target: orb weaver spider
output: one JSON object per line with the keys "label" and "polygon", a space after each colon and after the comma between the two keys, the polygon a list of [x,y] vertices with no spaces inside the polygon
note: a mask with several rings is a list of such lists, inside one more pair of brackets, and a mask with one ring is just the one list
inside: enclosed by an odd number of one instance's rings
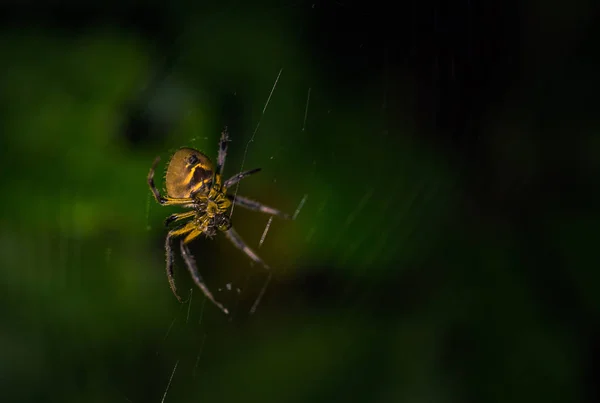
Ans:
{"label": "orb weaver spider", "polygon": [[165,179],[166,197],[162,196],[154,183],[154,171],[161,157],[155,159],[148,174],[147,181],[154,197],[158,203],[164,206],[179,205],[192,210],[186,212],[170,215],[165,221],[165,227],[171,223],[189,219],[189,221],[169,231],[165,239],[166,262],[166,271],[171,290],[179,302],[183,302],[176,289],[173,273],[174,259],[171,241],[175,238],[186,236],[180,243],[181,254],[194,282],[202,291],[209,300],[228,315],[228,310],[216,300],[205,284],[187,244],[202,234],[211,238],[220,230],[230,241],[253,261],[268,269],[269,267],[242,239],[231,225],[229,211],[233,203],[251,210],[289,219],[290,215],[242,196],[228,194],[226,190],[243,179],[262,170],[258,168],[239,173],[224,181],[222,177],[229,139],[227,128],[225,128],[220,137],[216,169],[210,159],[200,151],[185,147],[176,151],[168,162]]}

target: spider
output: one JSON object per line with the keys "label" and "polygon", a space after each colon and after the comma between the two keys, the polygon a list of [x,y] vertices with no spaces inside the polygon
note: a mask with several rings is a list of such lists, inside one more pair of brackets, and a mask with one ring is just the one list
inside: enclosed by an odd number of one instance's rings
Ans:
{"label": "spider", "polygon": [[239,173],[224,181],[222,177],[229,140],[227,128],[225,128],[220,137],[216,169],[210,159],[200,151],[184,147],[175,152],[168,163],[165,177],[166,197],[163,197],[154,184],[154,171],[161,157],[155,158],[146,180],[156,201],[163,206],[179,205],[191,210],[169,216],[165,221],[165,227],[174,222],[189,220],[167,232],[165,243],[166,257],[166,271],[171,290],[180,303],[182,299],[177,292],[173,275],[174,258],[171,243],[174,238],[186,236],[180,242],[181,254],[194,282],[203,292],[208,299],[227,315],[229,311],[216,300],[205,284],[199,272],[193,256],[189,251],[188,244],[202,234],[210,238],[220,231],[239,249],[247,255],[250,259],[268,269],[269,267],[242,239],[231,225],[229,210],[233,203],[248,209],[287,219],[290,215],[242,196],[228,194],[227,189],[249,176],[262,170],[258,168]]}

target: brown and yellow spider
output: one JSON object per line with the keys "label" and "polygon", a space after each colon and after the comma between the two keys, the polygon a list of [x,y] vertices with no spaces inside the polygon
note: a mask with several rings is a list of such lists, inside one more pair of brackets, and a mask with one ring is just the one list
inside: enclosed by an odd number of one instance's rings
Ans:
{"label": "brown and yellow spider", "polygon": [[277,210],[242,196],[227,194],[227,189],[249,175],[259,172],[260,168],[238,173],[223,183],[222,175],[229,141],[227,129],[224,129],[220,138],[216,170],[210,159],[204,154],[192,148],[182,148],[175,152],[168,164],[165,179],[166,197],[162,196],[154,184],[154,171],[161,157],[156,158],[149,172],[147,181],[156,201],[162,205],[179,205],[192,210],[169,216],[165,221],[165,225],[182,220],[189,219],[187,222],[167,232],[165,244],[166,256],[166,271],[171,289],[178,300],[183,302],[176,290],[173,274],[174,259],[171,244],[173,238],[186,236],[180,243],[181,254],[194,281],[209,300],[227,314],[228,310],[222,304],[217,302],[199,274],[196,264],[187,244],[201,234],[212,237],[219,231],[223,232],[228,239],[251,259],[268,269],[269,267],[242,239],[231,225],[229,212],[232,202],[248,209],[288,219],[290,216]]}

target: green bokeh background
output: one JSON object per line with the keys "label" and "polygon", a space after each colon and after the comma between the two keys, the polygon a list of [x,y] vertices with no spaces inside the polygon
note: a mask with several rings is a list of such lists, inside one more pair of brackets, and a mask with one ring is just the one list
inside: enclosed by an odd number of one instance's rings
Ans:
{"label": "green bokeh background", "polygon": [[[586,376],[598,318],[598,258],[591,245],[597,245],[599,216],[590,209],[596,196],[592,179],[598,172],[598,125],[585,120],[586,110],[569,105],[569,92],[584,91],[587,71],[537,47],[539,54],[524,53],[523,80],[515,83],[481,121],[486,175],[471,181],[476,168],[420,132],[414,121],[415,76],[409,72],[386,72],[383,63],[366,83],[344,77],[342,89],[300,33],[311,29],[310,5],[255,8],[229,5],[203,12],[173,5],[165,8],[176,29],[176,41],[166,46],[107,19],[72,32],[51,24],[10,25],[0,33],[1,186],[0,389],[5,402],[160,402],[172,376],[165,402],[263,401],[497,402],[516,401],[580,401],[588,398]],[[232,139],[225,172],[261,167],[263,172],[243,181],[238,192],[293,214],[306,196],[295,221],[274,220],[258,252],[272,266],[274,276],[255,315],[247,315],[267,276],[223,238],[198,240],[191,247],[210,288],[234,313],[226,318],[194,289],[180,260],[175,271],[180,290],[193,289],[190,302],[180,306],[172,296],[164,272],[164,219],[178,208],[159,207],[151,197],[145,179],[154,156],[161,155],[160,172],[172,151],[184,145],[197,148],[215,158],[220,129],[228,124]],[[582,42],[582,12],[575,7],[566,21],[533,6],[526,10],[545,24],[547,34]],[[257,248],[269,217],[235,208],[233,223],[250,246]],[[579,187],[536,189],[551,173],[566,171]],[[542,44],[537,30],[522,41]],[[394,85],[396,97],[386,105],[386,91]]]}

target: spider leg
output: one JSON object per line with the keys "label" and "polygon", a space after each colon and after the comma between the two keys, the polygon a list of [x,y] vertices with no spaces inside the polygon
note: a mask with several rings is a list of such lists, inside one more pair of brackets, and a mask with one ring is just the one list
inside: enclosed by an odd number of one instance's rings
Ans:
{"label": "spider leg", "polygon": [[197,213],[194,211],[183,212],[185,213],[174,214],[170,215],[165,221],[165,226],[168,226],[170,223],[178,221],[189,218],[195,215]]}
{"label": "spider leg", "polygon": [[227,127],[225,127],[221,134],[221,137],[219,143],[219,147],[217,161],[217,166],[215,171],[217,175],[222,175],[227,152],[228,143],[230,142]]}
{"label": "spider leg", "polygon": [[247,245],[239,235],[232,227],[228,230],[224,232],[226,237],[239,249],[247,255],[250,259],[267,269],[271,268],[249,247]]}
{"label": "spider leg", "polygon": [[259,211],[268,214],[277,216],[284,219],[290,219],[291,216],[278,210],[258,202],[242,196],[238,195],[235,196],[231,195],[226,196],[233,202],[238,205],[254,211]]}
{"label": "spider leg", "polygon": [[230,313],[228,311],[221,303],[217,302],[212,294],[205,284],[198,270],[195,260],[189,250],[186,240],[182,240],[180,244],[181,254],[193,279],[195,283],[203,292],[207,299],[208,299],[215,305],[222,310],[226,314]]}
{"label": "spider leg", "polygon": [[155,199],[159,204],[164,205],[179,205],[192,203],[194,199],[188,198],[184,198],[178,199],[167,197],[163,197],[158,190],[155,185],[154,180],[154,173],[156,166],[160,160],[160,157],[157,157],[154,161],[148,174],[147,182],[152,192]]}
{"label": "spider leg", "polygon": [[188,243],[192,241],[192,240],[196,238],[203,233],[202,231],[198,229],[194,229],[189,233],[187,235],[184,239],[183,242],[187,244]]}
{"label": "spider leg", "polygon": [[174,229],[168,232],[165,241],[166,265],[166,271],[170,287],[177,300],[182,303],[183,301],[179,295],[178,295],[173,274],[174,258],[172,249],[171,244],[171,240],[176,237],[186,234],[194,230],[194,226],[193,222],[191,222],[180,228]]}
{"label": "spider leg", "polygon": [[258,172],[262,169],[261,168],[257,168],[247,171],[238,173],[225,181],[224,186],[226,188],[228,188],[237,183],[246,177]]}

